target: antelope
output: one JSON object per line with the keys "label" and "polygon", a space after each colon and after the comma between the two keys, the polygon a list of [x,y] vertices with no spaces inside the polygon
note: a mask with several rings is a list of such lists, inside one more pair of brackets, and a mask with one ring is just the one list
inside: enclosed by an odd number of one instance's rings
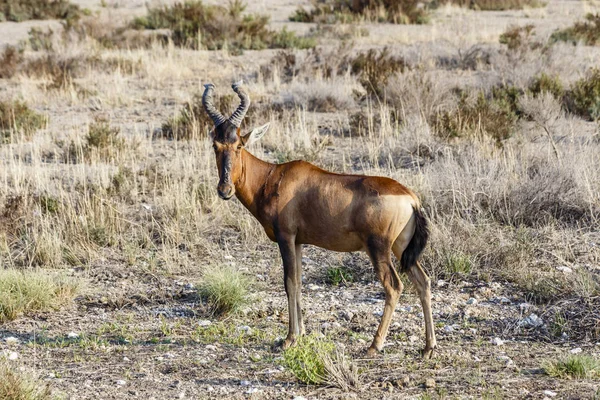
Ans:
{"label": "antelope", "polygon": [[250,98],[242,83],[233,83],[232,88],[240,100],[240,105],[229,118],[225,118],[213,105],[214,84],[206,84],[202,99],[204,109],[215,124],[209,135],[213,143],[219,179],[217,190],[220,199],[229,200],[235,195],[239,200],[261,224],[270,240],[277,243],[283,263],[284,286],[287,296],[289,316],[289,332],[281,346],[283,350],[290,348],[305,331],[302,316],[301,284],[302,264],[302,245],[312,245],[338,252],[367,252],[385,293],[384,311],[372,343],[366,352],[371,358],[382,350],[393,313],[404,287],[391,257],[392,251],[400,262],[400,269],[416,287],[424,313],[426,345],[422,353],[425,358],[430,358],[436,345],[431,306],[430,279],[417,260],[427,243],[429,232],[419,199],[412,191],[396,181],[386,177],[340,174],[325,171],[305,161],[294,161],[281,164],[268,163],[252,155],[245,148],[260,139],[268,129],[268,123],[242,135],[239,127],[250,105]]}

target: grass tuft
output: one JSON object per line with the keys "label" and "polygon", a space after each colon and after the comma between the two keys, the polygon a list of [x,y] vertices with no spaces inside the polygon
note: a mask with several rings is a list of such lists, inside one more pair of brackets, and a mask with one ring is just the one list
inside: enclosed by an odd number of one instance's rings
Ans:
{"label": "grass tuft", "polygon": [[295,345],[285,351],[283,357],[283,363],[296,377],[300,381],[307,384],[320,384],[327,381],[328,375],[325,363],[326,357],[332,357],[335,347],[334,343],[318,338],[312,334],[299,339]]}
{"label": "grass tuft", "polygon": [[341,283],[346,284],[353,282],[353,276],[351,272],[348,268],[341,266],[343,267],[331,267],[326,270],[326,282],[330,284],[338,287]]}
{"label": "grass tuft", "polygon": [[15,400],[49,400],[54,398],[48,386],[37,382],[23,375],[23,372],[18,372],[6,362],[0,362],[0,399]]}
{"label": "grass tuft", "polygon": [[560,360],[547,362],[544,366],[545,373],[550,376],[563,379],[593,379],[600,378],[600,361],[594,357],[586,355],[572,355]]}
{"label": "grass tuft", "polygon": [[56,309],[70,302],[80,289],[80,283],[73,279],[62,276],[50,275],[42,271],[27,270],[23,271],[12,269],[0,270],[0,322],[16,319],[21,314],[33,311],[47,311]]}
{"label": "grass tuft", "polygon": [[545,2],[537,0],[440,0],[438,4],[451,4],[462,7],[466,7],[474,10],[485,11],[495,11],[516,10],[520,10],[526,8],[537,8],[545,6]]}
{"label": "grass tuft", "polygon": [[0,0],[0,22],[5,21],[21,22],[27,20],[38,20],[55,19],[74,20],[80,17],[81,11],[78,5],[72,4],[67,0]]}
{"label": "grass tuft", "polygon": [[251,282],[243,274],[231,267],[224,267],[211,270],[204,275],[203,280],[199,287],[199,294],[207,301],[210,312],[214,315],[224,315],[232,313],[238,310],[248,302],[248,289]]}
{"label": "grass tuft", "polygon": [[567,105],[568,109],[574,113],[590,120],[600,120],[600,69],[595,68],[590,70],[587,75],[574,83],[567,95],[568,96]]}

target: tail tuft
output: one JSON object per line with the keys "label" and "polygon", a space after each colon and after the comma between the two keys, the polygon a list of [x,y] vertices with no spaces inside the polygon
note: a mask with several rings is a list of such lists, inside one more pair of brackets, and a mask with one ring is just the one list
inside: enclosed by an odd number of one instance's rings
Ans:
{"label": "tail tuft", "polygon": [[414,215],[416,219],[416,224],[415,231],[407,247],[402,254],[401,259],[401,268],[402,272],[407,272],[410,268],[416,264],[426,245],[428,240],[429,234],[428,222],[421,208],[414,208]]}

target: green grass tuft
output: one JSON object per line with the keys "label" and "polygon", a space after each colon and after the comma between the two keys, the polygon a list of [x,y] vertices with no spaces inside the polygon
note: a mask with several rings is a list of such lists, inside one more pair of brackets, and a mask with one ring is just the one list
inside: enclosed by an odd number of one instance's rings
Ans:
{"label": "green grass tuft", "polygon": [[594,46],[595,45],[600,45],[600,13],[594,14],[590,13],[586,15],[586,21],[577,22],[572,26],[565,29],[554,32],[550,39],[552,42],[561,41],[570,42],[574,44],[581,42],[586,45]]}
{"label": "green grass tuft", "polygon": [[238,271],[231,267],[221,267],[210,271],[205,274],[202,282],[199,287],[199,293],[207,302],[212,314],[217,315],[223,315],[235,312],[248,302],[248,290],[250,283],[249,279]]}
{"label": "green grass tuft", "polygon": [[80,289],[80,283],[74,279],[63,276],[51,275],[42,271],[27,270],[23,271],[12,269],[0,270],[0,322],[12,320],[24,313],[32,311],[45,311],[57,309],[63,305],[69,303]]}
{"label": "green grass tuft", "polygon": [[326,381],[328,376],[325,361],[327,356],[332,356],[335,349],[334,343],[318,338],[313,335],[301,337],[296,344],[285,351],[283,357],[284,364],[296,377],[300,381],[307,384],[320,384]]}
{"label": "green grass tuft", "polygon": [[26,139],[30,139],[35,131],[44,127],[46,123],[46,117],[32,110],[24,103],[17,101],[0,101],[0,143],[12,142],[15,133],[21,133]]}
{"label": "green grass tuft", "polygon": [[563,379],[595,379],[600,378],[600,360],[594,357],[586,355],[572,355],[560,360],[547,362],[544,366],[545,372],[550,376]]}
{"label": "green grass tuft", "polygon": [[81,17],[81,11],[78,5],[72,4],[67,0],[0,0],[0,22],[5,21],[21,22],[27,20],[37,20],[56,19],[73,20]]}
{"label": "green grass tuft", "polygon": [[343,283],[346,284],[353,282],[353,276],[351,272],[348,268],[344,267],[331,267],[326,270],[326,279],[327,283],[332,284],[330,285],[338,286]]}
{"label": "green grass tuft", "polygon": [[48,386],[35,381],[23,375],[23,372],[17,371],[6,362],[0,362],[0,399],[15,400],[47,400],[54,399]]}

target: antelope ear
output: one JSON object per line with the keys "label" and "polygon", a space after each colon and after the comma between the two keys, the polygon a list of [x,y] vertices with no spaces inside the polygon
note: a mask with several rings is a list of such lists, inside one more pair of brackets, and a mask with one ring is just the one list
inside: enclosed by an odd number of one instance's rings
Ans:
{"label": "antelope ear", "polygon": [[270,123],[268,123],[264,125],[257,128],[255,128],[249,133],[245,135],[241,136],[241,140],[244,146],[247,146],[258,141],[258,140],[262,138],[267,131],[270,125]]}

